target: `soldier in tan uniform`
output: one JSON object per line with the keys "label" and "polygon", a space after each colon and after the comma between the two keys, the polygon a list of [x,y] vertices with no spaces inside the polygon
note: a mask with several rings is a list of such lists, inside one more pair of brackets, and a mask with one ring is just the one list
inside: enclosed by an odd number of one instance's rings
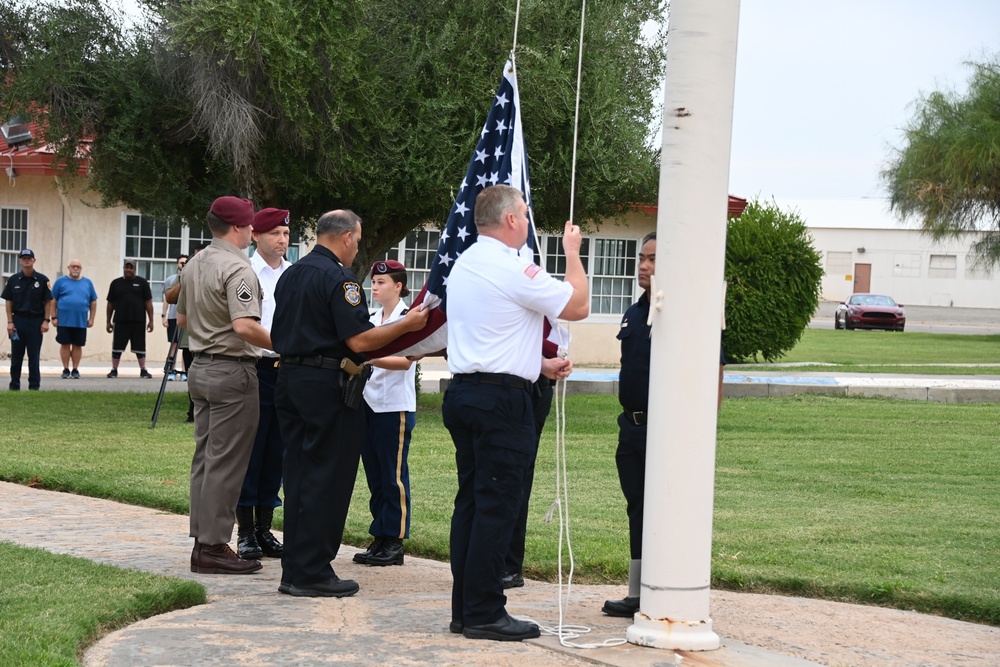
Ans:
{"label": "soldier in tan uniform", "polygon": [[189,371],[189,389],[194,405],[195,444],[190,483],[190,534],[195,540],[190,569],[198,573],[243,574],[261,570],[260,560],[241,560],[228,544],[232,536],[236,508],[258,424],[259,406],[256,367],[261,347],[272,348],[269,332],[260,324],[262,292],[248,257],[243,252],[251,242],[254,211],[251,201],[227,196],[215,200],[207,217],[214,238],[210,246],[191,259],[179,279],[182,286],[177,305],[178,325],[187,329],[194,359]]}

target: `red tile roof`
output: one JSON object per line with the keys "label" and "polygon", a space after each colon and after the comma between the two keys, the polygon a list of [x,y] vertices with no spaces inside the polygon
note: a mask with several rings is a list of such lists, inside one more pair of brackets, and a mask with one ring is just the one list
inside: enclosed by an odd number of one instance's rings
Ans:
{"label": "red tile roof", "polygon": [[[32,140],[25,144],[20,144],[12,147],[7,144],[2,134],[0,134],[0,168],[13,168],[15,176],[20,175],[46,175],[53,176],[60,173],[59,165],[54,162],[56,149],[52,144],[43,142],[41,138],[41,133],[35,123],[30,124]],[[80,160],[78,167],[79,175],[85,177],[88,172],[89,160],[87,156],[89,152],[90,140],[84,140],[78,148],[78,156]]]}

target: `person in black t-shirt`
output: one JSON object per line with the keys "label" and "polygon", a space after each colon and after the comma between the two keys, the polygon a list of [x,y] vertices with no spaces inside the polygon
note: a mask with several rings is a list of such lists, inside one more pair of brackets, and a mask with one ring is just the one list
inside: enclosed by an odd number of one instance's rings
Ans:
{"label": "person in black t-shirt", "polygon": [[108,373],[107,378],[117,378],[121,357],[127,345],[131,345],[132,352],[136,355],[140,369],[140,378],[152,378],[146,367],[145,333],[154,331],[154,315],[150,285],[146,279],[136,275],[136,265],[134,260],[125,260],[123,270],[123,276],[111,281],[107,298],[107,333],[113,333],[112,370]]}

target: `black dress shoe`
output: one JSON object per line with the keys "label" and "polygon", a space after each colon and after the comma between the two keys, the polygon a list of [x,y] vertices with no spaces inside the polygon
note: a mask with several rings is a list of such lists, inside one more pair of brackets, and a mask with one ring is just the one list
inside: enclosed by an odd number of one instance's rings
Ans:
{"label": "black dress shoe", "polygon": [[381,548],[383,538],[379,537],[376,537],[365,551],[357,553],[353,557],[353,562],[360,564],[367,564],[368,558],[375,553]]}
{"label": "black dress shoe", "polygon": [[279,583],[278,591],[279,593],[288,594],[290,588],[290,584],[284,581]]}
{"label": "black dress shoe", "polygon": [[463,623],[460,621],[451,621],[449,625],[449,632],[456,634],[463,634]]}
{"label": "black dress shoe", "polygon": [[617,617],[625,617],[629,618],[633,617],[635,613],[639,611],[639,607],[640,597],[627,597],[621,600],[609,600],[604,603],[602,610],[606,615]]}
{"label": "black dress shoe", "polygon": [[403,565],[404,561],[404,552],[402,540],[397,538],[384,538],[381,548],[367,558],[366,564],[370,566],[380,566]]}
{"label": "black dress shoe", "polygon": [[503,574],[500,579],[503,589],[509,589],[523,587],[525,583],[523,576],[520,572],[508,573]]}
{"label": "black dress shoe", "polygon": [[463,635],[470,639],[489,639],[499,641],[520,641],[540,637],[539,627],[534,623],[515,619],[505,612],[499,620],[489,624],[474,626],[464,626]]}
{"label": "black dress shoe", "polygon": [[304,597],[333,597],[340,598],[355,595],[359,590],[359,585],[353,580],[342,580],[335,576],[325,581],[311,584],[288,584],[286,590],[282,590],[282,586],[279,586],[279,591],[293,596]]}

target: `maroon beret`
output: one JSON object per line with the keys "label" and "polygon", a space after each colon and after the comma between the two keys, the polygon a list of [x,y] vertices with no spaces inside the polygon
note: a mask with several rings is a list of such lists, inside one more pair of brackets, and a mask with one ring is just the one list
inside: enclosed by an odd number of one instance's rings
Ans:
{"label": "maroon beret", "polygon": [[223,196],[215,200],[212,205],[210,210],[217,217],[224,222],[235,226],[244,227],[252,225],[254,220],[254,209],[251,201],[232,196]]}
{"label": "maroon beret", "polygon": [[371,268],[371,276],[388,274],[393,273],[405,272],[406,270],[403,264],[395,260],[381,260],[374,263]]}
{"label": "maroon beret", "polygon": [[290,212],[287,210],[272,208],[266,208],[257,212],[254,218],[253,225],[253,231],[257,233],[266,233],[280,226],[289,226],[290,222]]}

